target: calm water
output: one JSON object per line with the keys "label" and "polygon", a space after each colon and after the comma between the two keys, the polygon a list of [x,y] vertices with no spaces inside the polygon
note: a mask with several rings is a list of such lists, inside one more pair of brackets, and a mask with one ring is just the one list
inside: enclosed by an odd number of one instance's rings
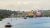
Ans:
{"label": "calm water", "polygon": [[2,21],[0,21],[0,26],[1,28],[5,26],[4,25],[8,22],[10,22],[11,23],[13,27],[11,28],[50,28],[50,17],[39,17],[35,18],[29,18],[25,19],[21,18],[6,18]]}

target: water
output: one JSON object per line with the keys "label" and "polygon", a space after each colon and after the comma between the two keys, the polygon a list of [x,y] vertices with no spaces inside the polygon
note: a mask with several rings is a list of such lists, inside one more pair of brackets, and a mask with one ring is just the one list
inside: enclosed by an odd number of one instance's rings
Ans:
{"label": "water", "polygon": [[13,27],[11,28],[50,28],[50,17],[37,17],[35,18],[29,18],[25,19],[21,18],[6,18],[2,21],[0,21],[0,28],[4,28],[4,24],[5,26],[7,22],[10,22]]}

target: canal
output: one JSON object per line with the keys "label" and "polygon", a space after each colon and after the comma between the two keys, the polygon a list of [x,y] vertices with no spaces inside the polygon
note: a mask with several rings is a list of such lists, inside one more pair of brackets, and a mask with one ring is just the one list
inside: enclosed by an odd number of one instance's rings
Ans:
{"label": "canal", "polygon": [[6,18],[2,20],[4,21],[0,21],[0,28],[5,28],[3,27],[7,24],[6,23],[10,22],[13,27],[11,28],[50,28],[50,17],[38,17],[34,18],[26,18],[28,19],[20,18]]}

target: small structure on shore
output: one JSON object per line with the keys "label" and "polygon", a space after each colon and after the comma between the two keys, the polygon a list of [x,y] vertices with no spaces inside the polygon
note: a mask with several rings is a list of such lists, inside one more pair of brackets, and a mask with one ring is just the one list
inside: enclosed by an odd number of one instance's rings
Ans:
{"label": "small structure on shore", "polygon": [[9,23],[8,22],[5,26],[5,28],[11,28],[13,26]]}

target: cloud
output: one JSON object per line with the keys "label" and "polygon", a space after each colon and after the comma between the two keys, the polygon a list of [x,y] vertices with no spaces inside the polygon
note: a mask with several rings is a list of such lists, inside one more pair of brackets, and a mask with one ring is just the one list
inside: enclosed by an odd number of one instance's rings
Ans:
{"label": "cloud", "polygon": [[[35,8],[49,8],[50,6],[50,0],[0,0],[0,8],[4,8],[8,9],[9,8],[13,8],[9,10],[21,10],[22,9],[23,10],[32,10],[33,8],[37,9]],[[19,9],[19,8],[20,8],[20,9]]]}

